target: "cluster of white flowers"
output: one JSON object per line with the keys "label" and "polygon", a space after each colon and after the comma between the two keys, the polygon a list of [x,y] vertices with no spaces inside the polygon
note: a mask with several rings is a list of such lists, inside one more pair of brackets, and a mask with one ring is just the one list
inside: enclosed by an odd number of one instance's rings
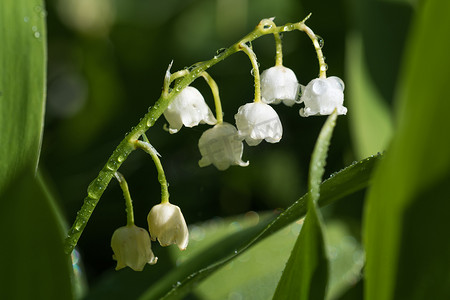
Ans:
{"label": "cluster of white flowers", "polygon": [[156,264],[157,258],[152,252],[150,239],[154,241],[157,239],[162,246],[168,246],[173,244],[177,244],[180,250],[185,250],[188,244],[189,236],[187,225],[179,207],[170,203],[166,202],[154,206],[149,213],[147,218],[148,222],[150,235],[145,229],[135,226],[134,224],[121,227],[114,232],[111,241],[111,246],[114,253],[113,257],[117,262],[116,271],[127,266],[136,271],[142,271],[146,264]]}
{"label": "cluster of white flowers", "polygon": [[177,133],[182,126],[191,127],[204,123],[216,126],[205,131],[200,138],[198,145],[202,157],[199,161],[199,166],[203,167],[213,164],[218,170],[226,170],[230,165],[248,166],[249,162],[243,162],[242,157],[244,140],[250,146],[256,146],[263,140],[270,143],[276,143],[281,140],[283,131],[282,125],[277,112],[268,104],[277,104],[282,103],[290,107],[297,103],[304,103],[305,107],[300,109],[299,114],[304,117],[316,115],[330,115],[336,108],[338,115],[346,114],[347,110],[343,105],[344,95],[343,97],[344,84],[342,80],[337,77],[319,78],[313,80],[304,87],[299,83],[295,74],[292,70],[281,65],[277,65],[262,72],[261,77],[261,101],[255,101],[241,106],[235,116],[236,127],[229,123],[217,121],[198,90],[192,87],[186,87],[173,101],[164,113],[170,127],[170,133]]}

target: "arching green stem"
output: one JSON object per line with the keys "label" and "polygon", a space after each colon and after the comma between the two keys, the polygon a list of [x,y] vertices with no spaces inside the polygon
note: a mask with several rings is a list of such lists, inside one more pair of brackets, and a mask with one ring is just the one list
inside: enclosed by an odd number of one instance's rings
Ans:
{"label": "arching green stem", "polygon": [[222,107],[219,94],[219,90],[217,85],[213,78],[206,72],[202,72],[201,76],[203,77],[208,84],[212,92],[214,100],[215,106],[216,115],[217,123],[219,124],[223,123],[223,116]]}
{"label": "arching green stem", "polygon": [[128,185],[123,175],[119,172],[115,172],[114,175],[117,180],[118,181],[121,188],[122,189],[125,200],[126,205],[127,221],[127,226],[135,225],[134,224],[134,214],[131,196],[130,195]]}
{"label": "arching green stem", "polygon": [[304,22],[308,19],[311,14],[301,22],[297,24],[297,29],[306,33],[313,43],[317,56],[319,64],[319,77],[322,78],[326,78],[326,72],[328,68],[326,63],[325,62],[324,56],[322,51],[322,47],[319,42],[318,38],[315,34]]}
{"label": "arching green stem", "polygon": [[252,49],[245,43],[241,43],[240,45],[239,43],[239,48],[244,52],[246,53],[250,60],[252,64],[253,68],[254,83],[255,93],[254,98],[254,102],[260,102],[261,100],[260,76],[259,68],[256,55]]}
{"label": "arching green stem", "polygon": [[[255,29],[229,48],[207,61],[197,63],[190,71],[186,70],[180,70],[184,75],[181,79],[176,81],[172,90],[170,90],[171,79],[175,79],[170,74],[171,63],[168,68],[164,78],[163,89],[160,97],[140,121],[125,137],[115,149],[96,178],[89,185],[84,202],[76,217],[74,222],[67,235],[65,242],[65,251],[69,255],[75,247],[92,214],[102,195],[115,173],[132,152],[136,149],[136,142],[149,128],[153,126],[158,119],[177,95],[187,86],[200,76],[203,72],[237,52],[242,51],[242,46],[264,35],[298,30],[302,30],[305,20],[297,23],[290,23],[280,26],[264,26],[271,19],[264,19],[257,25]],[[259,71],[254,74],[259,77]]]}
{"label": "arching green stem", "polygon": [[153,146],[149,143],[147,138],[145,134],[143,134],[143,138],[147,141],[143,141],[137,140],[135,142],[136,147],[141,149],[148,153],[150,155],[154,162],[158,175],[158,180],[161,186],[161,203],[168,203],[169,201],[169,197],[168,186],[164,171],[161,162],[159,158],[159,154]]}

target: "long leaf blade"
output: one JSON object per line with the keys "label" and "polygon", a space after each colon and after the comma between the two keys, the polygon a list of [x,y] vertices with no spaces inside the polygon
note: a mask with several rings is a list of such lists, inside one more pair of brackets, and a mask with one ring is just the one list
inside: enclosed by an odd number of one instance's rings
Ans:
{"label": "long leaf blade", "polygon": [[38,160],[41,140],[45,98],[46,60],[46,44],[45,11],[41,0],[3,0],[0,4],[0,40],[2,44],[0,48],[0,163],[0,192],[26,165],[36,169]]}
{"label": "long leaf blade", "polygon": [[324,227],[321,214],[317,204],[320,197],[320,185],[325,168],[327,154],[333,130],[336,124],[337,112],[335,111],[329,116],[320,133],[313,152],[310,165],[309,178],[309,185],[310,195],[308,198],[308,211],[301,231],[276,289],[273,299],[323,299],[325,295],[326,287],[328,279],[328,260],[325,247],[323,228]]}
{"label": "long leaf blade", "polygon": [[[450,27],[450,2],[432,0],[423,2],[410,36],[411,40],[408,48],[399,96],[399,109],[397,117],[398,130],[385,158],[374,176],[373,186],[368,196],[365,214],[365,247],[367,251],[367,263],[365,271],[365,299],[446,299],[450,297],[449,285],[450,279],[449,264],[450,242],[447,231],[450,226],[450,212],[449,208],[450,190],[448,186],[448,180],[450,172],[450,140],[447,135],[450,130],[450,119],[445,115],[450,109],[448,98],[448,79],[450,75],[450,41],[441,38],[447,35]],[[434,41],[438,42],[438,47],[434,47]]]}
{"label": "long leaf blade", "polygon": [[[304,216],[306,212],[306,200],[309,194],[306,194],[268,224],[262,223],[252,228],[235,234],[214,245],[187,262],[179,266],[159,281],[151,286],[140,298],[141,300],[158,299],[180,299],[194,288],[196,284],[213,272],[242,253],[254,244],[276,232],[291,223],[296,221]],[[352,165],[334,174],[322,183],[320,197],[318,202],[319,206],[324,206],[339,200],[368,186],[373,168],[381,158],[380,155],[370,157]]]}

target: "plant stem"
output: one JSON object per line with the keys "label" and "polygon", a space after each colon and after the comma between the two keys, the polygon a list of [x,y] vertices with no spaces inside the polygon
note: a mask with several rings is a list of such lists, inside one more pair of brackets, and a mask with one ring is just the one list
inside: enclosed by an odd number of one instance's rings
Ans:
{"label": "plant stem", "polygon": [[276,53],[275,66],[282,66],[283,64],[283,59],[282,46],[281,35],[278,33],[274,33],[275,42],[276,46]]}
{"label": "plant stem", "polygon": [[297,23],[289,23],[279,27],[271,26],[268,28],[264,28],[264,23],[267,23],[267,19],[261,21],[254,30],[226,50],[207,61],[198,63],[183,78],[176,82],[173,89],[169,92],[169,88],[171,81],[170,68],[172,64],[170,64],[164,79],[163,90],[159,98],[140,121],[125,137],[116,148],[96,178],[90,184],[87,191],[88,193],[81,208],[77,214],[76,218],[65,239],[65,250],[67,254],[71,253],[77,244],[79,239],[103,193],[114,175],[121,165],[135,149],[135,142],[151,127],[152,127],[173,100],[185,87],[189,85],[205,71],[216,64],[224,60],[231,55],[242,50],[241,45],[254,40],[264,35],[299,30],[307,19]]}
{"label": "plant stem", "polygon": [[305,19],[305,20],[299,23],[297,23],[297,29],[306,33],[309,37],[313,43],[314,47],[316,51],[319,64],[319,77],[322,78],[326,78],[326,72],[328,68],[323,55],[322,48],[318,40],[318,38],[315,34],[304,22],[309,16]]}
{"label": "plant stem", "polygon": [[260,75],[259,68],[256,55],[252,49],[245,43],[241,43],[240,45],[239,43],[239,48],[244,52],[246,53],[250,60],[252,64],[253,68],[252,73],[254,77],[254,87],[255,89],[254,102],[261,102],[261,96],[260,79]]}
{"label": "plant stem", "polygon": [[164,171],[161,162],[159,158],[159,154],[153,146],[149,143],[147,138],[145,134],[142,135],[145,141],[136,140],[135,143],[136,147],[141,149],[148,153],[150,155],[154,162],[158,175],[158,180],[161,186],[161,203],[168,203],[169,201],[169,197],[168,186]]}
{"label": "plant stem", "polygon": [[206,72],[202,72],[201,76],[203,77],[208,84],[212,92],[215,105],[217,124],[219,124],[223,123],[223,115],[221,102],[219,94],[219,90],[217,85],[213,78]]}
{"label": "plant stem", "polygon": [[128,185],[123,175],[119,172],[115,172],[114,175],[117,180],[118,181],[121,188],[122,189],[125,200],[126,205],[127,221],[127,226],[135,225],[134,224],[134,214],[131,196],[130,195]]}

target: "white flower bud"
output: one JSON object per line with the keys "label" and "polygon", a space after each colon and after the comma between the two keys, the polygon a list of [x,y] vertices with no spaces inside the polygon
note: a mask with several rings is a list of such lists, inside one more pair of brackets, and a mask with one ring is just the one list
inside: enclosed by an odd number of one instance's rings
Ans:
{"label": "white flower bud", "polygon": [[142,271],[146,263],[154,265],[157,261],[157,257],[155,257],[151,249],[151,243],[149,233],[144,229],[133,225],[129,225],[118,228],[113,234],[111,241],[111,246],[114,252],[113,259],[117,260],[116,271],[127,266],[131,268],[135,271]]}
{"label": "white flower bud", "polygon": [[298,81],[294,72],[290,69],[283,66],[274,66],[262,72],[261,77],[261,86],[262,102],[269,104],[278,104],[281,102],[288,106],[292,106],[293,104],[297,102],[299,87]]}
{"label": "white flower bud", "polygon": [[282,135],[282,127],[281,122],[275,110],[270,105],[260,102],[254,102],[252,103],[248,103],[240,107],[235,117],[238,133],[243,139],[245,139],[248,145],[253,146],[257,145],[264,139],[268,142],[273,143],[280,142]]}
{"label": "white flower bud", "polygon": [[231,165],[248,166],[249,162],[242,161],[243,147],[242,138],[239,137],[237,129],[232,125],[228,123],[216,124],[213,128],[212,128],[205,131],[200,138],[198,144],[200,152],[202,156],[201,160],[199,162],[199,167],[204,167],[213,164],[218,170],[226,170]]}
{"label": "white flower bud", "polygon": [[187,127],[192,127],[206,123],[212,125],[217,123],[217,121],[210,110],[201,94],[196,88],[188,86],[182,90],[178,96],[173,100],[163,114],[170,125],[169,132],[173,134],[179,131],[183,125]]}
{"label": "white flower bud", "polygon": [[304,108],[300,109],[300,116],[307,117],[313,115],[330,115],[336,108],[338,115],[345,115],[347,111],[347,108],[343,106],[344,96],[343,92],[345,87],[343,81],[339,78],[335,76],[332,76],[327,78],[317,78],[308,83],[301,97],[301,102],[304,102],[305,106]]}
{"label": "white flower bud", "polygon": [[157,238],[161,246],[168,246],[172,244],[177,244],[180,250],[185,250],[188,244],[189,238],[189,232],[186,223],[179,207],[168,202],[166,203],[162,203],[154,206],[149,213],[147,218],[151,238],[154,242]]}

